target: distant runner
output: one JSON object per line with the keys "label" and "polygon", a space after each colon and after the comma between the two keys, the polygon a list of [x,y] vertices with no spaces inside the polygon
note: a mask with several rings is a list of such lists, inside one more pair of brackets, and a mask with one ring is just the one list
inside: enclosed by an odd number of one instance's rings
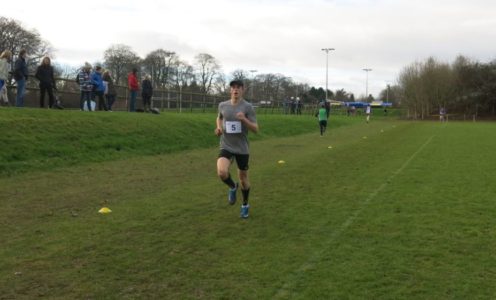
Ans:
{"label": "distant runner", "polygon": [[443,107],[441,107],[440,110],[440,121],[442,122],[446,121],[446,109]]}
{"label": "distant runner", "polygon": [[324,132],[326,131],[327,123],[327,119],[328,117],[326,108],[324,103],[321,103],[319,109],[315,115],[318,118],[320,130],[320,136],[322,137]]}
{"label": "distant runner", "polygon": [[244,85],[241,80],[234,80],[230,82],[230,89],[231,99],[220,103],[218,107],[218,116],[216,120],[216,125],[215,134],[220,137],[220,151],[217,162],[217,173],[219,177],[225,184],[229,186],[228,199],[229,204],[234,205],[236,201],[236,195],[239,185],[231,177],[229,170],[231,163],[235,158],[238,168],[238,175],[241,186],[241,190],[243,198],[240,215],[243,218],[248,218],[249,214],[249,206],[248,201],[250,189],[250,184],[248,178],[249,147],[248,136],[248,130],[255,133],[259,130],[254,109],[250,103],[243,99]]}
{"label": "distant runner", "polygon": [[371,107],[369,104],[366,108],[366,117],[367,115],[366,120],[366,122],[369,123],[371,111]]}

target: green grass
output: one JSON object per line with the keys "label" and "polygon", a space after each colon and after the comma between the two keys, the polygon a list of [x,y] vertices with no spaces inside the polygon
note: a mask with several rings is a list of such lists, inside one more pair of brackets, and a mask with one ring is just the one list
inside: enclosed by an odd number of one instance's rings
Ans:
{"label": "green grass", "polygon": [[[94,162],[100,162],[167,153],[215,146],[219,141],[213,133],[216,115],[211,113],[184,114],[166,113],[159,115],[97,112],[92,114],[78,111],[67,111],[28,109],[19,110],[0,109],[0,127],[5,129],[0,138],[0,145],[9,145],[0,151],[0,176],[10,176],[32,170],[51,170],[61,167],[73,166]],[[316,120],[308,117],[296,119],[296,116],[262,115],[258,116],[260,125],[264,130],[258,135],[253,136],[253,141],[278,136],[288,136],[315,131]],[[331,126],[338,127],[355,122],[359,119],[341,119]]]}
{"label": "green grass", "polygon": [[[318,137],[315,119],[267,115],[259,118],[262,134],[253,136],[250,170],[252,185],[250,220],[240,220],[238,206],[227,206],[226,188],[215,176],[216,138],[202,145],[184,146],[186,150],[156,150],[148,152],[134,144],[136,151],[91,162],[77,159],[88,156],[83,147],[72,165],[30,166],[29,158],[23,171],[0,178],[0,294],[3,298],[100,299],[490,299],[496,298],[496,219],[493,151],[496,141],[489,138],[496,127],[493,123],[422,123],[390,121],[374,121],[367,125],[359,118],[334,117],[325,138]],[[136,127],[147,126],[147,134],[161,136],[168,127],[174,136],[176,127],[203,122],[198,130],[211,135],[214,115],[166,115],[157,116],[134,115]],[[109,118],[112,132],[130,122],[127,116],[86,115],[95,130]],[[1,121],[19,119],[24,113],[10,113]],[[114,211],[107,216],[96,213],[104,205]],[[51,118],[34,112],[25,112],[35,120]],[[152,144],[153,140],[143,136],[141,142]],[[133,137],[138,129],[128,130]],[[199,138],[192,134],[192,144]]]}

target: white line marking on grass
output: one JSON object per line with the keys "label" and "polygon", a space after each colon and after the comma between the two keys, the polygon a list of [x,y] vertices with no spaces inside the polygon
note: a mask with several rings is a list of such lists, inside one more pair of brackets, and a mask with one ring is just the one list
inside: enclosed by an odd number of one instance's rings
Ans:
{"label": "white line marking on grass", "polygon": [[329,238],[323,246],[321,251],[317,252],[304,263],[294,272],[290,274],[288,279],[284,285],[278,290],[274,297],[275,299],[287,298],[291,296],[291,290],[296,284],[301,274],[304,274],[308,270],[314,268],[316,264],[335,239],[350,226],[366,207],[377,195],[381,191],[398,175],[402,173],[402,172],[409,164],[431,141],[434,137],[434,134],[412,154],[399,169],[394,172],[391,176],[365,199],[361,207],[357,210],[336,230],[331,234]]}

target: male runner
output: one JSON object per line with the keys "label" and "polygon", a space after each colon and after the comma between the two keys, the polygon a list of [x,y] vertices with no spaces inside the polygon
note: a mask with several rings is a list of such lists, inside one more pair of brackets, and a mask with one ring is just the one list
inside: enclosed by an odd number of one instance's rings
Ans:
{"label": "male runner", "polygon": [[320,136],[322,137],[324,132],[326,131],[327,123],[327,119],[328,117],[324,102],[323,104],[322,102],[319,109],[315,115],[318,118],[320,130]]}
{"label": "male runner", "polygon": [[244,86],[242,80],[234,80],[230,82],[230,100],[219,103],[218,110],[218,116],[216,120],[216,125],[215,134],[220,137],[220,151],[217,162],[217,173],[219,177],[225,184],[229,186],[228,199],[229,204],[233,205],[236,201],[236,193],[239,185],[232,180],[229,169],[232,162],[235,158],[238,168],[238,175],[241,186],[243,201],[240,214],[242,218],[248,218],[249,214],[249,206],[248,201],[250,189],[250,184],[248,178],[249,144],[247,136],[249,131],[257,133],[259,129],[257,124],[256,115],[252,105],[243,98]]}

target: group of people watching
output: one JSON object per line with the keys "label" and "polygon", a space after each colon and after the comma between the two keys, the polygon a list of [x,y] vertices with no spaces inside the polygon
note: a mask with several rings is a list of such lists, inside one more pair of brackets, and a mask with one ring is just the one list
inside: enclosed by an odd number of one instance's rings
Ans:
{"label": "group of people watching", "polygon": [[[96,109],[96,103],[94,108],[92,105],[92,101],[94,103],[95,98],[98,98],[98,110],[112,111],[112,107],[116,100],[117,92],[113,79],[109,70],[105,70],[100,66],[96,66],[92,73],[92,65],[86,62],[78,74],[77,81],[80,86],[81,95],[80,100],[80,109],[85,110],[92,111]],[[132,72],[128,73],[128,86],[130,93],[129,112],[136,112],[136,103],[137,95],[140,89],[137,73],[137,69],[133,68]],[[151,99],[153,95],[153,89],[150,75],[146,75],[144,80],[142,82],[142,95],[144,111],[147,112],[151,110]]]}
{"label": "group of people watching", "polygon": [[[96,66],[92,72],[92,65],[86,62],[77,74],[76,81],[79,85],[80,91],[80,109],[83,110],[93,111],[97,108],[95,99],[98,98],[98,110],[112,111],[112,107],[116,100],[117,96],[117,90],[113,79],[109,70],[105,70],[100,66]],[[16,94],[15,107],[24,107],[24,98],[26,91],[26,84],[29,74],[26,60],[27,56],[27,51],[23,48],[19,53],[11,73],[11,64],[13,56],[10,50],[3,51],[0,56],[0,100],[7,104],[9,103],[7,93],[7,84],[10,72],[16,83]],[[58,104],[54,93],[57,89],[55,78],[55,73],[49,57],[44,57],[37,68],[34,76],[39,82],[40,96],[39,103],[41,108],[45,107],[45,95],[48,94],[49,101],[47,107],[52,108]],[[135,112],[137,95],[140,89],[136,67],[128,75],[128,86],[130,93],[129,111]],[[153,89],[150,75],[146,75],[141,84],[144,109],[147,112],[151,110],[151,99],[153,95]]]}
{"label": "group of people watching", "polygon": [[301,99],[298,97],[295,98],[293,97],[289,98],[284,98],[283,103],[284,114],[289,114],[287,113],[300,115],[302,114],[303,102],[299,100]]}
{"label": "group of people watching", "polygon": [[98,98],[98,110],[112,111],[112,105],[114,104],[117,94],[113,80],[109,71],[108,70],[104,71],[101,66],[96,66],[94,71],[92,73],[92,65],[86,62],[79,72],[76,78],[76,82],[79,84],[81,93],[80,98],[80,109],[83,110],[94,111],[96,108],[96,103],[93,107],[92,102],[95,103],[95,98]]}

